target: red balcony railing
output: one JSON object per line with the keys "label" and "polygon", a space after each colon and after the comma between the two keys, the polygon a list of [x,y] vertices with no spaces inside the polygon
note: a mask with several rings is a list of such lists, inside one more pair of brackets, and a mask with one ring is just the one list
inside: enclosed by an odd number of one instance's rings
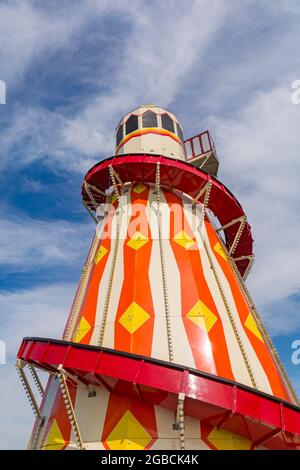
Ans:
{"label": "red balcony railing", "polygon": [[214,142],[209,133],[209,131],[205,131],[184,141],[185,148],[187,161],[191,160],[202,155],[204,155],[210,152],[214,153],[217,159]]}

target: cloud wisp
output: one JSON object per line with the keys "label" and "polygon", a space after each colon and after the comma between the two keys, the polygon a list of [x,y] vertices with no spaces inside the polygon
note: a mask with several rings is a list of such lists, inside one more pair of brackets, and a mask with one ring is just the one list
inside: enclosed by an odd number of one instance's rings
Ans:
{"label": "cloud wisp", "polygon": [[0,264],[2,267],[2,271],[22,271],[29,272],[33,270],[45,268],[48,269],[55,267],[58,269],[62,266],[72,266],[83,260],[87,245],[92,232],[90,224],[74,223],[61,220],[50,221],[48,220],[31,219],[19,213],[20,214],[14,214],[14,218],[10,217],[1,220],[0,229],[0,241],[1,245],[0,258]]}

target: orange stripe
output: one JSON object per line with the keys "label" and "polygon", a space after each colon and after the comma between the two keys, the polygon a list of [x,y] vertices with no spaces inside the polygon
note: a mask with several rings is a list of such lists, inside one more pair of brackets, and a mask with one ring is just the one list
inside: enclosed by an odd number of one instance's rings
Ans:
{"label": "orange stripe", "polygon": [[[144,191],[139,194],[134,191],[135,185],[131,190],[131,205],[132,213],[129,224],[129,229],[124,245],[124,279],[120,296],[115,322],[115,349],[138,354],[149,356],[151,355],[154,324],[154,311],[150,283],[148,275],[152,245],[150,230],[146,212],[146,207],[148,199],[149,187],[145,187]],[[135,332],[131,333],[119,322],[120,318],[131,304],[132,302],[136,302],[150,316]],[[149,239],[147,243],[136,250],[129,246],[127,244],[137,230]],[[140,223],[135,225],[136,218]]]}
{"label": "orange stripe", "polygon": [[143,135],[150,134],[154,134],[166,136],[171,138],[177,142],[177,143],[182,144],[182,143],[178,136],[175,134],[169,131],[155,128],[145,128],[143,129],[137,130],[131,133],[124,137],[117,147],[116,152],[117,153],[121,147],[131,139],[131,138],[135,137],[139,137]]}
{"label": "orange stripe", "polygon": [[[175,195],[165,191],[165,197],[170,207],[175,203],[180,212],[176,209],[171,211],[170,218],[170,241],[179,269],[181,280],[182,315],[185,328],[197,368],[204,371],[222,376],[229,379],[234,380],[230,361],[221,320],[205,278],[202,266],[198,245],[196,241],[194,246],[189,249],[182,248],[176,241],[172,240],[181,228],[175,226],[175,222],[174,215],[177,223],[178,214],[182,222],[182,227],[189,237],[195,240],[194,234],[185,216],[182,206],[182,200]],[[216,316],[217,321],[208,333],[185,316],[196,303],[198,300],[202,301],[211,311]]]}

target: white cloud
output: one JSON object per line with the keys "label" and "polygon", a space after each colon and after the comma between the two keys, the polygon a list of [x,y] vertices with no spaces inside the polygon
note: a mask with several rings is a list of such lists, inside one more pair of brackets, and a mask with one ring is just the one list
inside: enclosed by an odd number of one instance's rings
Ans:
{"label": "white cloud", "polygon": [[7,352],[9,359],[14,357],[20,344],[21,339],[25,336],[32,336],[61,337],[73,296],[75,293],[75,285],[67,283],[65,284],[55,284],[47,286],[37,286],[28,290],[18,290],[10,292],[0,292],[0,309],[2,313],[0,335],[2,340],[6,341]]}
{"label": "white cloud", "polygon": [[12,292],[0,293],[0,302],[1,320],[0,339],[6,343],[7,351],[7,365],[0,365],[0,387],[1,391],[0,412],[1,416],[0,425],[0,448],[4,449],[17,448],[25,448],[27,444],[34,420],[33,414],[14,367],[15,358],[23,337],[28,336],[39,336],[60,338],[65,324],[75,290],[75,284],[55,284],[45,287],[36,287],[30,290],[24,290]]}
{"label": "white cloud", "polygon": [[[1,163],[7,166],[12,152],[22,147],[22,158],[14,161],[16,167],[26,165],[35,160],[43,158],[51,165],[58,166],[81,172],[86,170],[99,159],[114,152],[114,128],[123,113],[147,100],[166,106],[175,99],[189,73],[193,73],[193,67],[196,63],[198,70],[203,55],[209,42],[214,36],[225,17],[228,10],[225,1],[215,0],[208,3],[204,1],[189,1],[184,11],[181,5],[171,2],[157,3],[155,8],[151,5],[137,2],[126,6],[121,2],[111,4],[104,2],[99,8],[99,3],[91,1],[83,2],[86,7],[78,19],[79,10],[75,9],[68,33],[60,34],[61,20],[51,21],[51,16],[43,15],[43,20],[50,23],[39,28],[43,40],[35,36],[31,39],[34,44],[38,43],[36,51],[45,54],[48,47],[52,47],[51,37],[53,33],[53,48],[66,47],[71,34],[80,34],[82,23],[87,24],[95,15],[99,15],[99,20],[110,11],[121,14],[128,25],[129,32],[118,47],[120,54],[111,60],[115,63],[114,74],[108,77],[110,88],[106,93],[93,96],[84,109],[72,118],[67,117],[60,111],[51,111],[38,107],[29,107],[16,106],[8,129],[3,129],[2,148],[4,158]],[[41,15],[30,7],[28,15],[28,23],[33,15]],[[24,73],[24,67],[14,62],[13,69]],[[12,40],[10,46],[16,52],[17,56],[22,55]],[[15,10],[12,18],[19,18],[21,12]],[[30,63],[29,57],[25,54],[27,67]],[[55,42],[56,35],[62,39]],[[22,6],[28,10],[27,3]],[[22,13],[26,16],[27,10]],[[41,50],[44,45],[46,50]]]}
{"label": "white cloud", "polygon": [[1,397],[0,410],[1,414],[0,427],[0,450],[19,449],[26,449],[30,434],[34,421],[34,417],[23,388],[22,387],[13,363],[0,366],[0,379]]}
{"label": "white cloud", "polygon": [[[93,232],[93,227],[88,223],[84,224],[80,223],[72,223],[60,220],[51,221],[34,219],[27,217],[21,213],[14,213],[14,218],[10,217],[2,218],[0,224],[0,265],[7,270],[30,271],[37,268],[59,266],[64,267],[74,265],[80,260],[82,261]],[[45,216],[47,211],[45,207]]]}
{"label": "white cloud", "polygon": [[22,184],[21,191],[25,193],[40,193],[44,191],[44,185],[39,181],[33,178],[25,177],[23,177],[22,180]]}
{"label": "white cloud", "polygon": [[[300,200],[300,189],[299,185],[300,163],[298,152],[300,144],[300,136],[298,127],[300,112],[300,107],[292,104],[290,98],[291,91],[288,83],[286,89],[278,88],[266,93],[260,93],[255,96],[250,105],[244,108],[231,119],[222,119],[211,116],[211,127],[214,131],[221,161],[221,178],[238,197],[245,210],[252,228],[255,244],[256,262],[249,283],[255,299],[268,315],[272,315],[268,306],[299,291],[300,265],[299,261],[300,243],[299,233],[300,227],[300,220],[298,216]],[[300,325],[299,316],[293,315],[286,321],[285,326],[274,317],[268,322],[278,334],[280,325],[285,333]]]}
{"label": "white cloud", "polygon": [[[273,14],[281,14],[290,13],[296,16],[300,14],[300,6],[298,0],[282,0],[275,2],[272,0],[265,0],[262,3],[263,8],[264,8],[269,12]],[[253,4],[256,1],[252,0],[246,0]]]}
{"label": "white cloud", "polygon": [[225,20],[228,9],[225,2],[219,0],[210,2],[198,1],[187,2],[183,10],[181,3],[169,2],[156,3],[155,9],[151,4],[142,4],[143,8],[130,10],[131,17],[130,32],[127,37],[120,45],[121,54],[117,57],[118,65],[115,76],[111,76],[111,91],[94,99],[75,119],[70,120],[63,129],[62,136],[67,146],[73,147],[76,151],[93,155],[113,152],[114,143],[113,136],[113,130],[122,115],[137,106],[149,101],[166,107],[175,99],[189,73],[193,73],[193,67],[196,63],[198,71],[206,47],[217,31],[220,24]]}
{"label": "white cloud", "polygon": [[280,299],[276,299],[275,301],[269,300],[263,309],[263,313],[266,321],[266,326],[273,336],[294,335],[300,336],[300,326],[299,303],[299,297],[294,298],[293,296],[288,298],[284,297]]}
{"label": "white cloud", "polygon": [[94,0],[82,0],[78,2],[56,1],[47,4],[43,2],[39,4],[33,0],[12,0],[8,2],[2,2],[0,6],[0,55],[2,79],[6,79],[8,90],[22,81],[31,64],[43,54],[49,54],[53,51],[66,47],[70,47],[74,36],[79,34],[84,27],[95,18],[96,13],[100,16],[110,12],[128,8],[119,0],[112,2],[105,0],[100,1]]}
{"label": "white cloud", "polygon": [[57,15],[48,15],[40,9],[35,8],[32,1],[26,0],[14,1],[7,3],[5,2],[0,5],[0,19],[1,41],[0,56],[2,68],[1,72],[6,81],[9,90],[21,80],[26,72],[29,65],[45,50],[49,51],[53,48],[60,47],[68,42],[74,29],[80,24],[80,17],[75,17],[71,10],[68,16],[68,24],[66,24],[65,19]]}

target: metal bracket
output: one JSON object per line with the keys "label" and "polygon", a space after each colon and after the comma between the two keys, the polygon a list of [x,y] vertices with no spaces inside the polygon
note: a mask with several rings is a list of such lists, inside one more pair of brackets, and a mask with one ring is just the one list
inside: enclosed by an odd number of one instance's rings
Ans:
{"label": "metal bracket", "polygon": [[24,362],[17,359],[16,366],[17,371],[24,389],[27,396],[32,409],[36,417],[42,418],[41,417],[40,410],[29,382],[27,377],[24,371],[25,366],[27,365],[23,363]]}
{"label": "metal bracket", "polygon": [[79,428],[74,409],[66,381],[66,377],[62,365],[59,365],[58,370],[59,368],[58,377],[60,386],[68,417],[76,439],[79,449],[84,450],[84,445]]}
{"label": "metal bracket", "polygon": [[213,152],[210,152],[204,159],[200,166],[199,165],[199,169],[202,169],[203,167],[208,161],[213,154]]}
{"label": "metal bracket", "polygon": [[229,255],[231,256],[235,251],[242,234],[242,233],[247,222],[246,216],[244,215],[236,219],[234,219],[230,222],[218,228],[216,231],[218,233],[223,230],[223,231],[233,225],[237,223],[239,223],[240,224],[235,236],[234,240],[229,250]]}
{"label": "metal bracket", "polygon": [[234,219],[228,223],[218,228],[216,231],[218,233],[223,230],[224,230],[229,227],[237,223],[242,221],[245,217],[245,215],[242,216],[238,218]]}
{"label": "metal bracket", "polygon": [[174,429],[178,429],[179,433],[180,449],[183,450],[185,449],[185,421],[184,408],[185,394],[181,391],[178,395],[178,399],[176,413],[176,421],[175,426],[173,426]]}
{"label": "metal bracket", "polygon": [[90,188],[94,190],[94,191],[98,193],[102,196],[106,197],[105,193],[96,187],[92,185],[89,183],[87,183],[89,187]]}
{"label": "metal bracket", "polygon": [[211,181],[208,181],[205,185],[198,193],[195,197],[194,199],[193,197],[193,204],[195,204],[208,189],[212,185]]}
{"label": "metal bracket", "polygon": [[110,165],[109,168],[109,173],[113,186],[114,191],[119,205],[120,203],[120,195],[116,181],[116,179],[118,180],[119,184],[124,185],[115,171],[112,165]]}
{"label": "metal bracket", "polygon": [[115,170],[111,164],[110,167],[112,170],[113,174],[115,178],[121,186],[124,186],[124,184],[119,175]]}
{"label": "metal bracket", "polygon": [[250,261],[249,259],[249,263],[243,275],[243,279],[246,280],[253,266],[255,260],[255,256],[253,255],[252,254]]}
{"label": "metal bracket", "polygon": [[256,257],[252,254],[250,255],[241,256],[236,258],[231,257],[232,262],[236,263],[237,262],[245,260],[248,260],[249,262],[247,267],[242,277],[245,280],[249,274],[254,262],[255,258]]}
{"label": "metal bracket", "polygon": [[[233,242],[229,250],[229,255],[231,256],[234,252],[235,251],[241,236],[247,221],[245,214],[244,216],[240,217],[239,221],[240,223],[238,230],[236,234]],[[235,221],[238,222],[238,219]]]}
{"label": "metal bracket", "polygon": [[193,204],[198,201],[203,194],[204,194],[203,207],[200,219],[199,225],[199,229],[201,229],[203,224],[206,212],[207,207],[208,207],[211,190],[212,185],[211,181],[208,181],[202,190],[201,190],[193,201]]}
{"label": "metal bracket", "polygon": [[98,223],[97,219],[96,218],[93,214],[87,203],[84,201],[83,200],[83,205],[90,215],[95,222]]}
{"label": "metal bracket", "polygon": [[45,396],[44,395],[44,390],[43,386],[41,382],[34,366],[32,365],[28,365],[29,370],[32,376],[34,382],[41,397]]}
{"label": "metal bracket", "polygon": [[84,182],[84,188],[90,200],[93,205],[95,210],[96,210],[97,206],[97,203],[91,191],[90,190],[90,186],[85,180]]}

